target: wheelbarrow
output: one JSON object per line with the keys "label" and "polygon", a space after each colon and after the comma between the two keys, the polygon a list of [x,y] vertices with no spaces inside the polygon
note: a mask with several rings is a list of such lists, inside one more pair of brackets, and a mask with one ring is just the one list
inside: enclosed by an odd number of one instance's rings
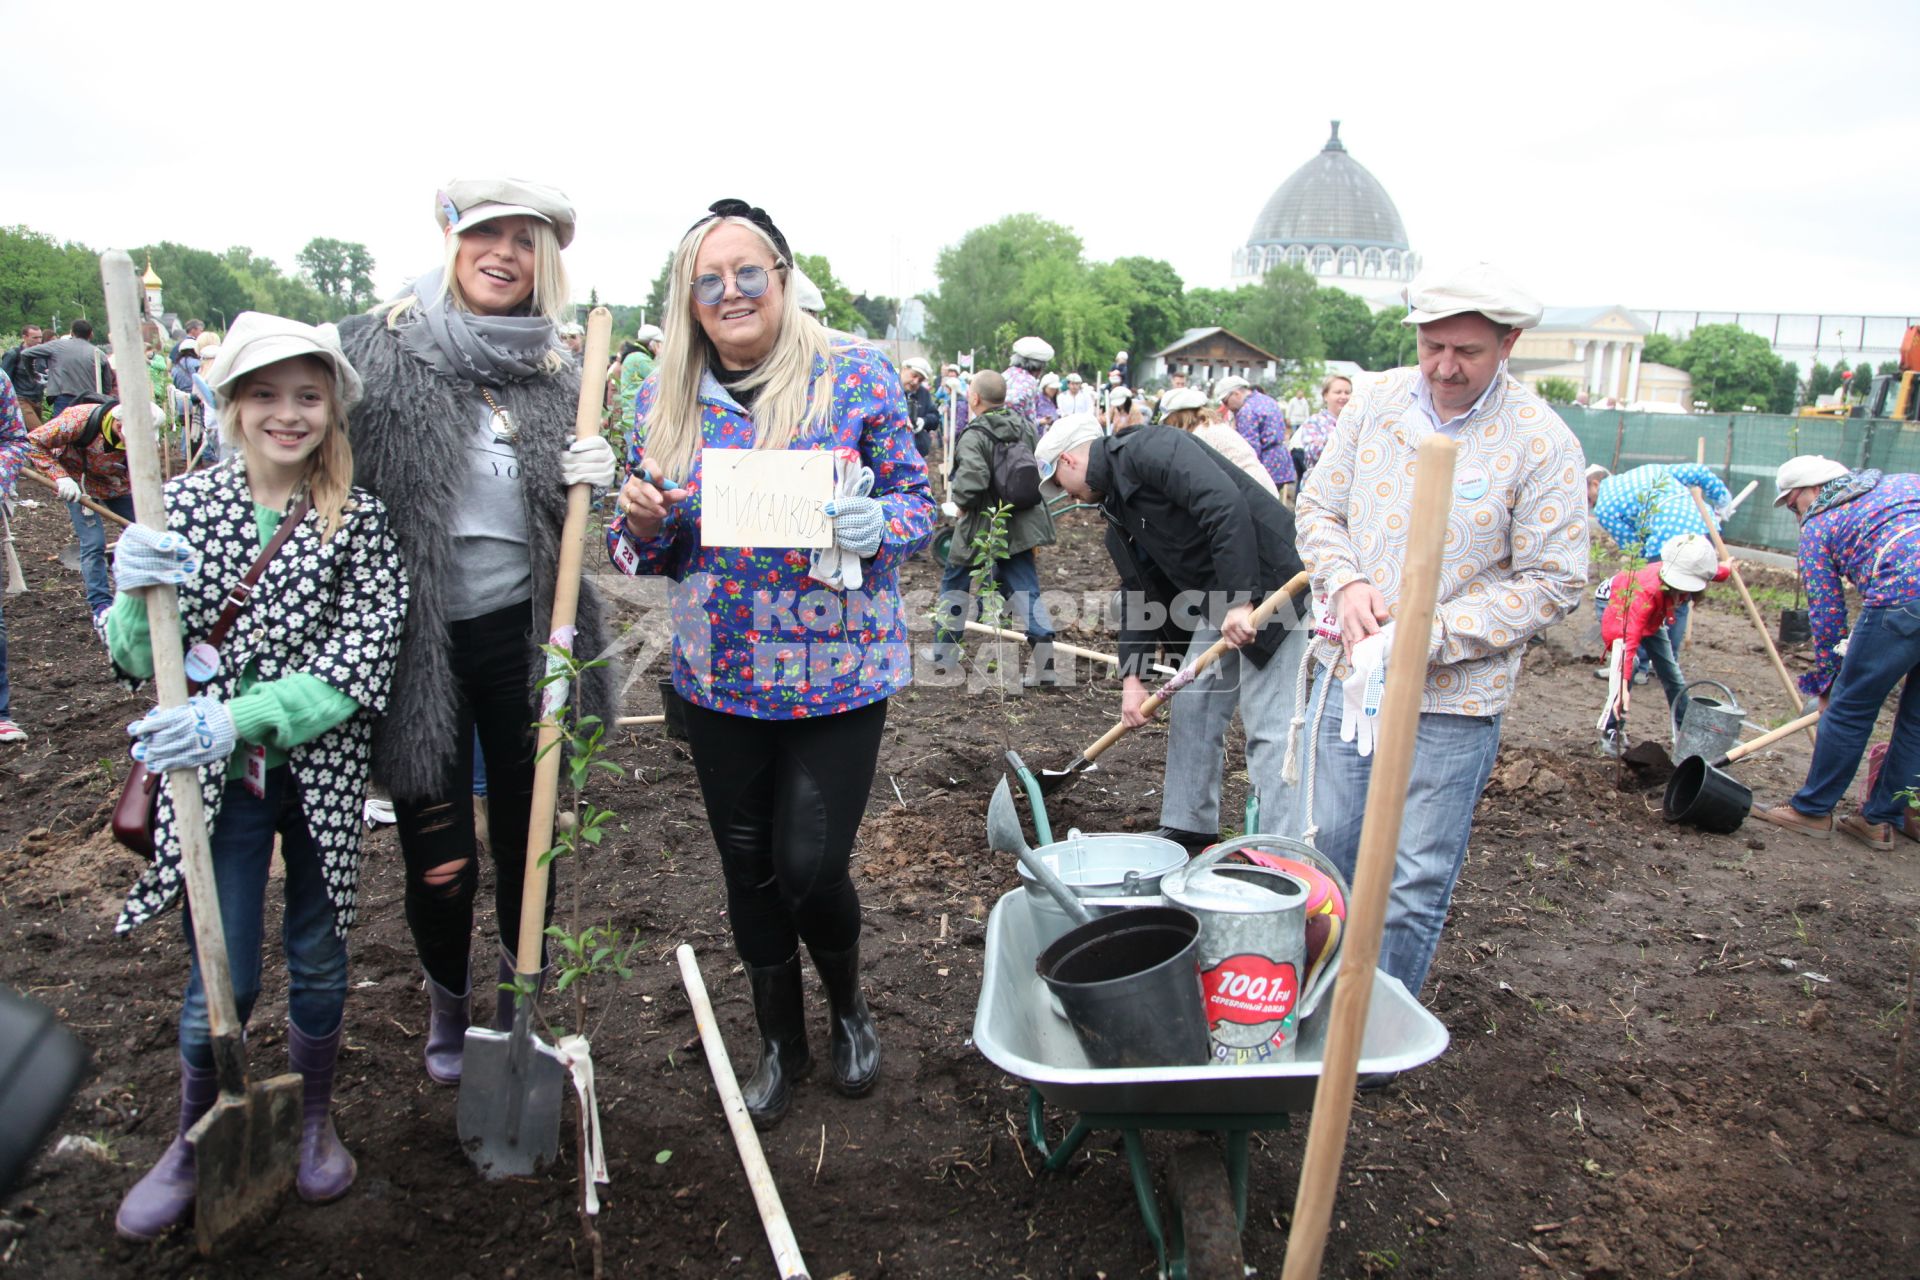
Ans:
{"label": "wheelbarrow", "polygon": [[[1280,1064],[1099,1069],[1089,1065],[1079,1040],[1035,971],[1042,935],[1024,888],[1004,894],[989,914],[981,991],[972,1031],[976,1047],[996,1068],[1029,1085],[1026,1136],[1050,1173],[1064,1169],[1089,1135],[1098,1130],[1120,1131],[1141,1216],[1164,1278],[1241,1277],[1241,1237],[1246,1215],[1250,1133],[1288,1128],[1291,1115],[1311,1108],[1320,1074],[1328,1018],[1315,1016],[1304,1023],[1295,1061]],[[1376,970],[1358,1070],[1364,1073],[1407,1071],[1433,1060],[1448,1048],[1448,1031],[1395,980]],[[1222,1135],[1224,1167],[1207,1140],[1197,1138],[1177,1153],[1170,1166],[1171,1199],[1163,1215],[1143,1135],[1150,1130]],[[1047,1106],[1069,1113],[1064,1137],[1048,1142]]]}

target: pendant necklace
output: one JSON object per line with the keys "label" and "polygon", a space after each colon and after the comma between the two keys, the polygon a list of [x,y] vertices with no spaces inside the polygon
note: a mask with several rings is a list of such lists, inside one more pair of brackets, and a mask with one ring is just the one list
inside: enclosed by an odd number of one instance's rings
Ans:
{"label": "pendant necklace", "polygon": [[517,430],[508,412],[494,398],[488,390],[481,388],[480,394],[491,411],[490,427],[496,438],[504,442],[512,443],[516,439]]}

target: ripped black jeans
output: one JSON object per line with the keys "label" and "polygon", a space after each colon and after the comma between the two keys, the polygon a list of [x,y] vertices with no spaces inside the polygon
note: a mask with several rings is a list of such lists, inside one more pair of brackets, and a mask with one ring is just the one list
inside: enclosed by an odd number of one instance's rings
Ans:
{"label": "ripped black jeans", "polygon": [[[476,731],[489,782],[486,798],[498,932],[510,952],[517,945],[536,744],[529,664],[530,602],[449,625],[450,663],[459,698],[452,761],[433,798],[394,803],[406,875],[405,912],[427,975],[450,991],[466,990],[478,873],[473,803],[474,746]],[[476,969],[482,982],[492,983],[494,947],[485,947]],[[553,901],[553,882],[548,889],[549,912]]]}
{"label": "ripped black jeans", "polygon": [[847,871],[875,772],[886,712],[885,699],[865,707],[816,719],[764,720],[710,711],[689,703],[686,708],[687,733],[725,878],[730,922],[739,956],[751,967],[777,966],[794,954],[801,940],[816,950],[839,952],[856,945],[861,923],[858,897]]}

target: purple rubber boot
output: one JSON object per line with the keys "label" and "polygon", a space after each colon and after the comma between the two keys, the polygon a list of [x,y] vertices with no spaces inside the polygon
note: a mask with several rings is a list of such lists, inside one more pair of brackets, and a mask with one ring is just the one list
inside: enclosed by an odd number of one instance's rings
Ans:
{"label": "purple rubber boot", "polygon": [[310,1037],[289,1021],[288,1043],[291,1068],[303,1077],[303,1122],[296,1187],[301,1198],[311,1203],[328,1203],[341,1197],[350,1189],[357,1171],[357,1163],[338,1138],[330,1112],[337,1059],[345,1021],[326,1037]]}
{"label": "purple rubber boot", "polygon": [[471,981],[466,990],[456,994],[447,990],[428,975],[426,983],[430,998],[430,1021],[423,1055],[426,1072],[431,1079],[441,1085],[458,1085],[461,1081],[465,1034],[470,1022]]}
{"label": "purple rubber boot", "polygon": [[214,1069],[198,1070],[183,1058],[181,1062],[181,1106],[178,1132],[153,1168],[130,1189],[119,1206],[115,1221],[116,1233],[123,1239],[144,1244],[155,1240],[190,1217],[195,1195],[194,1152],[185,1139],[187,1132],[211,1107],[219,1093]]}

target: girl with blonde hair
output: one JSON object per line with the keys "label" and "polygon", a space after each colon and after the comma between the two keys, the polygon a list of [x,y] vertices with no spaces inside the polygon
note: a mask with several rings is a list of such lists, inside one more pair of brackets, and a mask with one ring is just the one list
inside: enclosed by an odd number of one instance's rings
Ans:
{"label": "girl with blonde hair", "polygon": [[[661,574],[674,580],[673,686],[686,705],[686,728],[724,875],[730,926],[746,969],[761,1040],[761,1056],[742,1092],[756,1124],[771,1126],[786,1113],[793,1084],[811,1070],[798,946],[805,942],[829,997],[832,1083],[848,1097],[868,1093],[878,1076],[882,1051],[859,979],[860,906],[847,867],[875,772],[888,698],[911,680],[911,658],[898,584],[899,567],[929,538],[935,512],[898,377],[879,351],[827,330],[801,310],[788,280],[794,257],[769,215],[738,200],[722,200],[688,230],[672,259],[666,346],[636,399],[627,481],[607,541],[614,564],[628,574]],[[832,546],[823,548],[712,545],[702,522],[706,454],[714,449],[833,452],[836,494],[825,506]]]}
{"label": "girl with blonde hair", "polygon": [[[179,840],[167,770],[197,766],[208,825],[213,871],[238,1014],[244,1025],[260,991],[264,900],[278,836],[284,883],[290,1065],[303,1077],[304,1118],[296,1187],[309,1202],[336,1200],[351,1187],[356,1165],[332,1126],[331,1100],[347,987],[346,929],[353,923],[374,719],[384,710],[407,601],[406,578],[383,504],[354,482],[345,418],[362,385],[331,329],[249,312],[238,315],[218,359],[207,369],[231,456],[220,466],[176,478],[167,485],[167,533],[136,524],[124,532],[114,555],[119,594],[106,618],[106,639],[118,673],[136,681],[153,675],[143,587],[177,586],[193,696],[182,706],[155,711],[131,727],[136,754],[162,782],[154,825],[155,861],[132,890],[117,926],[123,933],[171,905],[181,884]],[[199,957],[195,953],[179,1023],[182,1086],[179,1129],[153,1168],[126,1194],[115,1220],[120,1236],[151,1241],[187,1218],[194,1199],[196,1165],[185,1135],[219,1093]],[[239,585],[263,559],[266,567],[242,605],[229,605]]]}

